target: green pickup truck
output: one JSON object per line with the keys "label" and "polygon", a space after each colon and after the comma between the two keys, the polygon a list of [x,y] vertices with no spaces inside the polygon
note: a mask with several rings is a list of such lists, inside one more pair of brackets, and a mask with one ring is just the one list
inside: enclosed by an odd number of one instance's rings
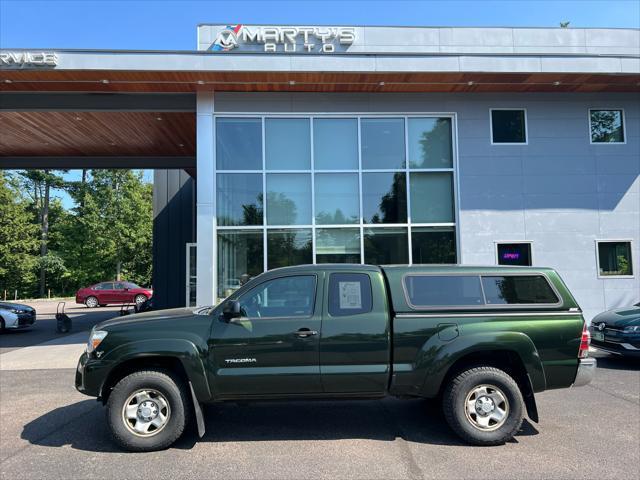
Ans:
{"label": "green pickup truck", "polygon": [[579,307],[556,271],[547,268],[439,266],[376,266],[346,265],[306,265],[273,270],[257,276],[215,307],[158,311],[105,321],[92,329],[86,351],[80,358],[76,374],[76,389],[97,398],[107,406],[107,421],[116,442],[129,451],[147,451],[166,448],[179,437],[192,417],[202,437],[205,427],[201,404],[213,402],[316,398],[379,398],[385,396],[439,398],[450,427],[467,442],[479,445],[499,445],[511,439],[519,430],[525,414],[533,421],[539,421],[534,393],[590,383],[595,370],[596,360],[588,358],[589,336]]}

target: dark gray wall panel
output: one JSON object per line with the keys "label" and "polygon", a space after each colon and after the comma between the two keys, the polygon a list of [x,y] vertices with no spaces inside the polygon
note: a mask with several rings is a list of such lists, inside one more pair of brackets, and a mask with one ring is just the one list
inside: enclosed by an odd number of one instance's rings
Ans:
{"label": "dark gray wall panel", "polygon": [[195,181],[189,174],[182,170],[154,170],[154,187],[153,204],[154,220],[153,243],[153,273],[154,305],[156,309],[179,307],[185,306],[186,300],[185,295],[186,261],[185,244],[195,242],[196,235],[195,214]]}

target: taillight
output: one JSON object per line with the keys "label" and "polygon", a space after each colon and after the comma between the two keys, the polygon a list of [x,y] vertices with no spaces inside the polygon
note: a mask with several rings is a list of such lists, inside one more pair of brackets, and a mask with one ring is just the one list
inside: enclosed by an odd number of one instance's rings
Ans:
{"label": "taillight", "polygon": [[583,329],[581,339],[578,356],[578,358],[586,358],[588,355],[590,342],[591,338],[590,333],[585,322],[583,325]]}

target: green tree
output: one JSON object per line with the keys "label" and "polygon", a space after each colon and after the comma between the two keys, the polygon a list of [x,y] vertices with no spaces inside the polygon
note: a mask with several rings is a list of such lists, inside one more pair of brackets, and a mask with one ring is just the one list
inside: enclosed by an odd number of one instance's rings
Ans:
{"label": "green tree", "polygon": [[144,183],[141,172],[135,172],[128,170],[91,170],[85,181],[70,185],[69,191],[77,206],[73,210],[73,218],[65,224],[64,238],[66,243],[64,250],[65,262],[78,286],[119,277],[144,285],[151,285],[152,259],[152,185]]}
{"label": "green tree", "polygon": [[62,188],[64,184],[63,178],[53,170],[26,170],[18,172],[22,181],[22,185],[27,193],[32,196],[32,206],[35,211],[40,227],[40,256],[42,260],[39,263],[39,296],[44,297],[47,283],[45,262],[43,258],[47,256],[49,247],[48,241],[50,222],[49,218],[51,197],[51,192],[53,188]]}
{"label": "green tree", "polygon": [[23,198],[15,181],[4,172],[0,171],[0,290],[18,291],[21,297],[33,294],[32,290],[36,280],[34,271],[37,266],[37,258],[39,242],[38,235],[39,229],[29,209],[29,203]]}

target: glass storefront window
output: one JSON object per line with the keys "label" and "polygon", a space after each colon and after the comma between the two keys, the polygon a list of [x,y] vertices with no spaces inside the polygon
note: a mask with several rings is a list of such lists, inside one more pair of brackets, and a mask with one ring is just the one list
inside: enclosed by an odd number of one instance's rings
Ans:
{"label": "glass storefront window", "polygon": [[219,230],[217,236],[218,262],[218,289],[217,294],[219,298],[224,298],[255,276],[263,272],[263,232],[259,230]]}
{"label": "glass storefront window", "polygon": [[216,121],[216,166],[218,170],[262,170],[262,122],[260,118],[230,118],[218,117]]}
{"label": "glass storefront window", "polygon": [[376,265],[405,264],[409,264],[408,247],[408,239],[407,228],[364,228],[364,257],[365,263]]}
{"label": "glass storefront window", "polygon": [[357,174],[315,174],[315,194],[316,224],[322,225],[355,223],[359,223],[359,195],[358,178]]}
{"label": "glass storefront window", "polygon": [[197,247],[195,243],[186,243],[187,254],[186,296],[186,306],[191,307],[196,306],[197,296],[196,298],[197,288]]}
{"label": "glass storefront window", "polygon": [[400,118],[369,118],[361,120],[361,141],[362,169],[396,169],[405,168],[405,149],[404,126],[404,119]]}
{"label": "glass storefront window", "polygon": [[406,177],[404,172],[378,172],[376,173],[362,173],[362,180],[363,212],[363,222],[375,224],[382,223],[407,223],[407,208]]}
{"label": "glass storefront window", "polygon": [[452,168],[453,163],[451,118],[408,118],[409,168]]}
{"label": "glass storefront window", "polygon": [[316,263],[360,263],[360,232],[359,228],[318,228],[316,231]]}
{"label": "glass storefront window", "polygon": [[[320,115],[232,117],[223,115],[215,118],[216,178],[216,205],[218,249],[217,296],[224,297],[264,269],[316,262],[321,263],[424,264],[457,263],[454,187],[453,118],[435,115],[383,117],[372,114],[361,116]],[[625,256],[618,255],[623,266],[612,270],[623,271]],[[192,293],[187,291],[187,301],[191,302]],[[445,168],[452,171],[432,171]]]}
{"label": "glass storefront window", "polygon": [[250,225],[263,225],[263,217],[262,174],[224,174],[218,173],[216,181],[217,200],[216,204],[218,225],[223,226]]}
{"label": "glass storefront window", "polygon": [[336,118],[326,118],[322,119],[314,119],[313,125],[314,141],[314,164],[316,170],[346,170],[350,169],[354,170],[358,169],[357,119],[353,118],[338,119]]}
{"label": "glass storefront window", "polygon": [[453,197],[453,191],[452,174],[444,172],[426,173],[410,173],[411,205],[411,221],[415,223],[448,223],[454,221]]}
{"label": "glass storefront window", "polygon": [[311,224],[311,178],[310,174],[267,174],[266,180],[267,196],[267,225],[306,225]]}
{"label": "glass storefront window", "polygon": [[310,264],[313,262],[312,257],[312,234],[311,229],[271,229],[267,231],[267,268],[270,269],[303,264]]}
{"label": "glass storefront window", "polygon": [[455,229],[452,227],[412,227],[412,260],[413,264],[456,264],[456,248]]}
{"label": "glass storefront window", "polygon": [[311,149],[310,134],[310,120],[306,118],[266,118],[265,123],[265,138],[266,170],[307,170],[311,169],[310,153]]}

